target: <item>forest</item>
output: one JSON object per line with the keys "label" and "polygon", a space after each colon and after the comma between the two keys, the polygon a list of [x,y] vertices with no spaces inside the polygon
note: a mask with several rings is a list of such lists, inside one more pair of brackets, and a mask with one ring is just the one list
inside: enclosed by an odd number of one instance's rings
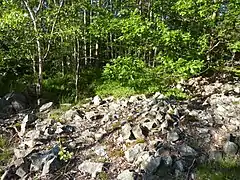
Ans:
{"label": "forest", "polygon": [[61,102],[73,102],[85,97],[96,95],[106,96],[110,95],[119,96],[126,96],[141,93],[153,93],[159,91],[168,95],[174,95],[184,99],[185,94],[176,88],[177,83],[187,78],[225,70],[238,71],[239,64],[240,40],[239,32],[240,28],[240,0],[127,0],[5,0],[0,0],[0,96],[13,91],[20,91],[32,84],[36,84],[39,97],[45,93]]}

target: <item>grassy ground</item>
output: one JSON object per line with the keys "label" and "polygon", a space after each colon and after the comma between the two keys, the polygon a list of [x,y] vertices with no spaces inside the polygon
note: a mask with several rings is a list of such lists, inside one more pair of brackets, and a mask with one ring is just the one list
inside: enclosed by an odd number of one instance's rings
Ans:
{"label": "grassy ground", "polygon": [[202,165],[197,168],[197,180],[240,180],[240,159],[237,157],[227,157],[221,160],[207,163]]}
{"label": "grassy ground", "polygon": [[7,166],[7,164],[11,158],[12,156],[12,151],[10,147],[10,145],[7,138],[5,136],[1,135],[0,136],[0,175],[2,174],[4,169],[3,169],[6,164]]}

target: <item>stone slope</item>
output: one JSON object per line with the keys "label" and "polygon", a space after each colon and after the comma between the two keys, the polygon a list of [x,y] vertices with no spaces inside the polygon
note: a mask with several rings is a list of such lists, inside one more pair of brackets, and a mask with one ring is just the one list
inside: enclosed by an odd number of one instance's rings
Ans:
{"label": "stone slope", "polygon": [[[239,127],[240,123],[240,90],[240,85],[237,81],[232,84],[217,82],[210,83],[206,78],[192,80],[182,85],[200,95],[189,100],[179,102],[169,99],[158,93],[150,97],[139,95],[123,99],[115,100],[111,97],[103,99],[97,96],[87,103],[78,107],[74,107],[63,113],[56,115],[56,111],[50,111],[52,104],[45,104],[39,117],[32,113],[18,114],[17,118],[1,120],[1,126],[5,128],[4,124],[10,121],[17,134],[19,142],[14,151],[14,157],[12,162],[6,169],[2,179],[32,179],[36,176],[40,179],[109,179],[128,180],[141,179],[146,180],[167,179],[197,179],[195,169],[201,164],[207,161],[222,158],[227,155],[238,156],[240,141]],[[21,122],[21,127],[14,127],[15,122]]]}

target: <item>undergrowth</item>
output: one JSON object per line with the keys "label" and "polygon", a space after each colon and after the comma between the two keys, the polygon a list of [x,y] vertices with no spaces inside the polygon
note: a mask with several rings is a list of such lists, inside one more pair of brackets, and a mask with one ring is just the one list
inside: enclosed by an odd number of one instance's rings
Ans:
{"label": "undergrowth", "polygon": [[239,158],[233,157],[227,157],[221,160],[215,161],[214,161],[201,165],[197,170],[197,180],[238,180],[240,176],[240,163]]}

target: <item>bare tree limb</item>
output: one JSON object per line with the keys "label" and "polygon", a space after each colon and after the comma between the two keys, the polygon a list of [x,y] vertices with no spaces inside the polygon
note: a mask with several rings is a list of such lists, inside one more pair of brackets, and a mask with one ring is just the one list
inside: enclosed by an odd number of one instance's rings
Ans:
{"label": "bare tree limb", "polygon": [[43,3],[43,0],[39,0],[39,4],[36,10],[35,14],[39,14],[37,13],[39,12],[41,7]]}
{"label": "bare tree limb", "polygon": [[220,43],[224,43],[221,41],[218,42],[210,49],[206,52],[206,54],[210,53],[210,52],[218,46],[219,46]]}
{"label": "bare tree limb", "polygon": [[61,9],[64,3],[63,4],[64,0],[63,0],[60,2],[60,6],[59,6],[57,14],[55,18],[55,21],[54,21],[51,29],[50,38],[48,42],[47,50],[44,56],[43,55],[43,60],[46,59],[46,58],[48,54],[50,49],[51,43],[52,38],[56,23]]}

